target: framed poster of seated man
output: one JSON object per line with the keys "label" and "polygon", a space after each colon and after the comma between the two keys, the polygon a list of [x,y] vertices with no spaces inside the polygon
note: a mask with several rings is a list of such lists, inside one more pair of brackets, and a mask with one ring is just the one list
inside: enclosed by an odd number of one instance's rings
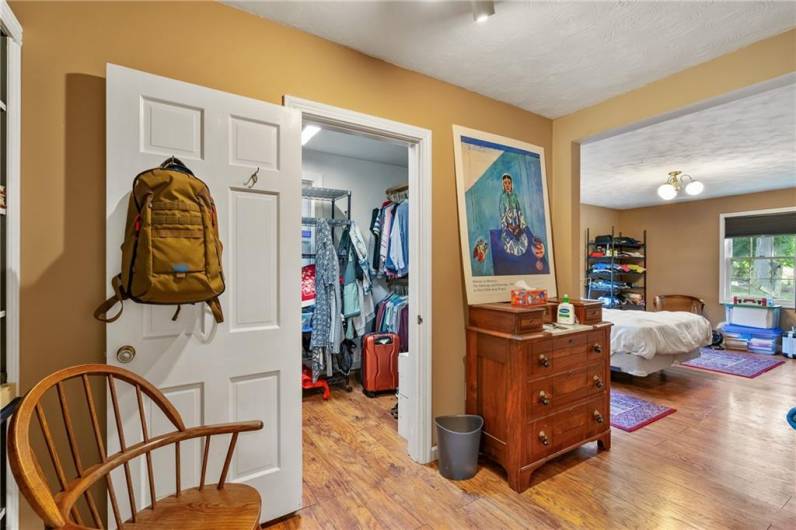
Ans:
{"label": "framed poster of seated man", "polygon": [[544,151],[541,147],[480,131],[453,126],[461,242],[468,301],[471,304],[505,301],[509,299],[511,286],[521,279],[534,288],[547,289],[549,296],[557,295],[548,197],[545,174]]}

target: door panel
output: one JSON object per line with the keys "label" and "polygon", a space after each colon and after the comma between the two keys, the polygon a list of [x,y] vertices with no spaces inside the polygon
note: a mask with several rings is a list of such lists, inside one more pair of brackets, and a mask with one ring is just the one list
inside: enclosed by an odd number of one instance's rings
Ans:
{"label": "door panel", "polygon": [[[264,422],[264,430],[240,435],[229,479],[257,487],[263,499],[262,521],[273,519],[301,508],[301,439],[299,253],[300,207],[300,114],[294,110],[109,64],[107,71],[107,282],[120,271],[120,253],[128,196],[135,175],[162,162],[167,156],[175,155],[209,186],[217,207],[221,240],[225,246],[222,258],[227,290],[220,298],[226,322],[216,325],[204,304],[184,305],[177,321],[171,321],[175,306],[150,306],[126,302],[122,319],[107,326],[107,363],[119,365],[115,355],[121,345],[132,345],[138,353],[131,363],[120,365],[147,378],[167,394],[189,425],[259,419]],[[127,446],[143,439],[134,393],[119,384],[119,398]],[[174,492],[174,451],[172,447],[153,454],[158,497]],[[203,450],[202,440],[181,447],[181,483],[186,487],[197,485]],[[229,436],[213,438],[209,447],[208,481],[218,480],[229,440]],[[133,465],[137,509],[150,503],[144,460]],[[170,428],[156,407],[147,406],[147,421],[151,437]],[[111,452],[119,449],[112,409],[108,410],[108,444]],[[123,492],[123,472],[112,474],[118,490]],[[257,182],[249,188],[246,181],[257,170]]]}

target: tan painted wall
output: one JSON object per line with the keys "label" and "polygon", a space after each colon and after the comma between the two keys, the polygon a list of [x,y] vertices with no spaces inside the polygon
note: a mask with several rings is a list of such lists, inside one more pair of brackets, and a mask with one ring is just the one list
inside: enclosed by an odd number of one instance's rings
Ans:
{"label": "tan painted wall", "polygon": [[[796,29],[767,39],[705,63],[690,68],[625,94],[555,120],[553,127],[553,176],[551,196],[556,208],[552,211],[554,235],[557,252],[560,247],[565,255],[577,255],[580,250],[580,185],[579,142],[596,135],[651,119],[715,97],[796,71]],[[573,260],[558,267],[559,287],[569,291],[581,281],[581,270],[573,266],[579,261]]]}
{"label": "tan painted wall", "polygon": [[[719,277],[719,214],[771,208],[790,207],[796,206],[796,187],[789,189],[640,208],[619,211],[621,231],[631,236],[640,237],[643,230],[647,229],[648,259],[648,295],[650,304],[656,294],[686,294],[702,298],[706,303],[707,317],[716,325],[724,319],[724,309],[720,304]],[[783,324],[790,325],[796,322],[796,313],[790,309],[783,318]]]}
{"label": "tan painted wall", "polygon": [[[686,294],[702,298],[706,303],[707,317],[716,325],[724,319],[724,310],[720,303],[719,278],[720,257],[719,252],[719,214],[764,209],[796,206],[796,188],[639,208],[619,210],[582,204],[580,209],[581,223],[581,248],[585,247],[585,230],[590,227],[592,234],[609,232],[612,224],[616,231],[640,239],[647,229],[648,273],[648,296],[650,309],[655,295],[663,294]],[[796,311],[785,310],[781,324],[787,327],[796,324]],[[582,271],[585,259],[581,259]]]}
{"label": "tan painted wall", "polygon": [[[553,221],[560,288],[571,290],[580,282],[579,253],[579,149],[572,149],[572,143],[597,132],[627,124],[794,70],[794,30],[551,123],[546,119],[441,82],[396,67],[326,41],[214,3],[11,3],[24,28],[22,152],[22,273],[21,386],[24,391],[44,375],[69,364],[104,360],[104,327],[91,319],[91,311],[104,294],[104,77],[106,61],[276,103],[287,93],[428,128],[433,132],[434,211],[433,282],[434,414],[461,412],[464,406],[464,327],[465,305],[458,238],[451,126],[455,123],[523,140],[547,149]],[[39,527],[28,514],[21,528]]]}
{"label": "tan painted wall", "polygon": [[[526,141],[552,151],[552,121],[366,56],[352,50],[216,3],[11,3],[24,28],[22,138],[22,229],[21,386],[24,391],[46,374],[66,365],[104,360],[104,328],[91,317],[94,306],[105,296],[104,266],[105,64],[110,62],[275,103],[290,94],[427,128],[433,132],[433,414],[458,413],[464,410],[465,305],[459,245],[451,127],[454,123]],[[561,251],[556,260],[565,262],[572,257]]]}
{"label": "tan painted wall", "polygon": [[612,228],[617,232],[621,230],[619,226],[620,218],[620,211],[615,209],[608,208],[585,204],[580,204],[580,213],[579,262],[580,295],[585,295],[585,272],[586,242],[587,244],[586,233],[588,228],[590,231],[590,237],[593,239],[595,235],[608,234],[611,232]]}

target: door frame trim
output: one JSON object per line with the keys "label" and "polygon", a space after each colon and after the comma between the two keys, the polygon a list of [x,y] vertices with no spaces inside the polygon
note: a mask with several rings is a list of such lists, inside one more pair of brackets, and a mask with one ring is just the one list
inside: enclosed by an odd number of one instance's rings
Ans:
{"label": "door frame trim", "polygon": [[[7,136],[3,139],[6,143],[6,283],[6,339],[6,358],[7,382],[17,384],[17,393],[21,391],[20,378],[20,296],[21,274],[21,113],[21,52],[23,32],[22,27],[8,4],[5,0],[0,0],[0,25],[7,35],[7,69],[5,81],[7,85],[6,111]],[[7,528],[19,528],[19,491],[11,470],[6,463],[6,515]]]}
{"label": "door frame trim", "polygon": [[431,248],[432,236],[432,134],[430,130],[285,94],[283,101],[284,106],[299,110],[304,118],[341,130],[394,140],[407,144],[409,152],[408,161],[409,186],[413,196],[412,208],[418,215],[410,215],[410,238],[418,242],[418,252],[410,254],[410,269],[420,273],[409,275],[410,291],[416,306],[410,321],[418,322],[416,332],[410,334],[410,351],[416,350],[417,354],[409,358],[415,375],[414,384],[408,393],[414,417],[410,419],[410,430],[408,442],[408,453],[414,461],[427,464],[433,460],[432,441],[432,256]]}

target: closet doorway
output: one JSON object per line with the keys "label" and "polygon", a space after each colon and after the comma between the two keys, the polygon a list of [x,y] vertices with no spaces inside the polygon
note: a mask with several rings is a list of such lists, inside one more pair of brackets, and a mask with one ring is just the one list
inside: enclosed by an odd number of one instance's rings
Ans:
{"label": "closet doorway", "polygon": [[[396,430],[412,459],[422,464],[432,461],[431,436],[431,133],[427,130],[286,95],[284,105],[302,112],[302,234],[302,270],[295,273],[302,278],[303,387],[312,387],[315,380],[329,383],[330,401],[323,400],[323,388],[304,390],[304,408],[330,406],[346,420],[345,415],[368,424]],[[393,339],[400,345],[397,370],[398,390],[369,391],[364,371],[373,372],[374,360],[382,364]],[[325,326],[326,314],[340,315],[341,326]],[[323,280],[336,274],[343,280],[339,287]]]}

